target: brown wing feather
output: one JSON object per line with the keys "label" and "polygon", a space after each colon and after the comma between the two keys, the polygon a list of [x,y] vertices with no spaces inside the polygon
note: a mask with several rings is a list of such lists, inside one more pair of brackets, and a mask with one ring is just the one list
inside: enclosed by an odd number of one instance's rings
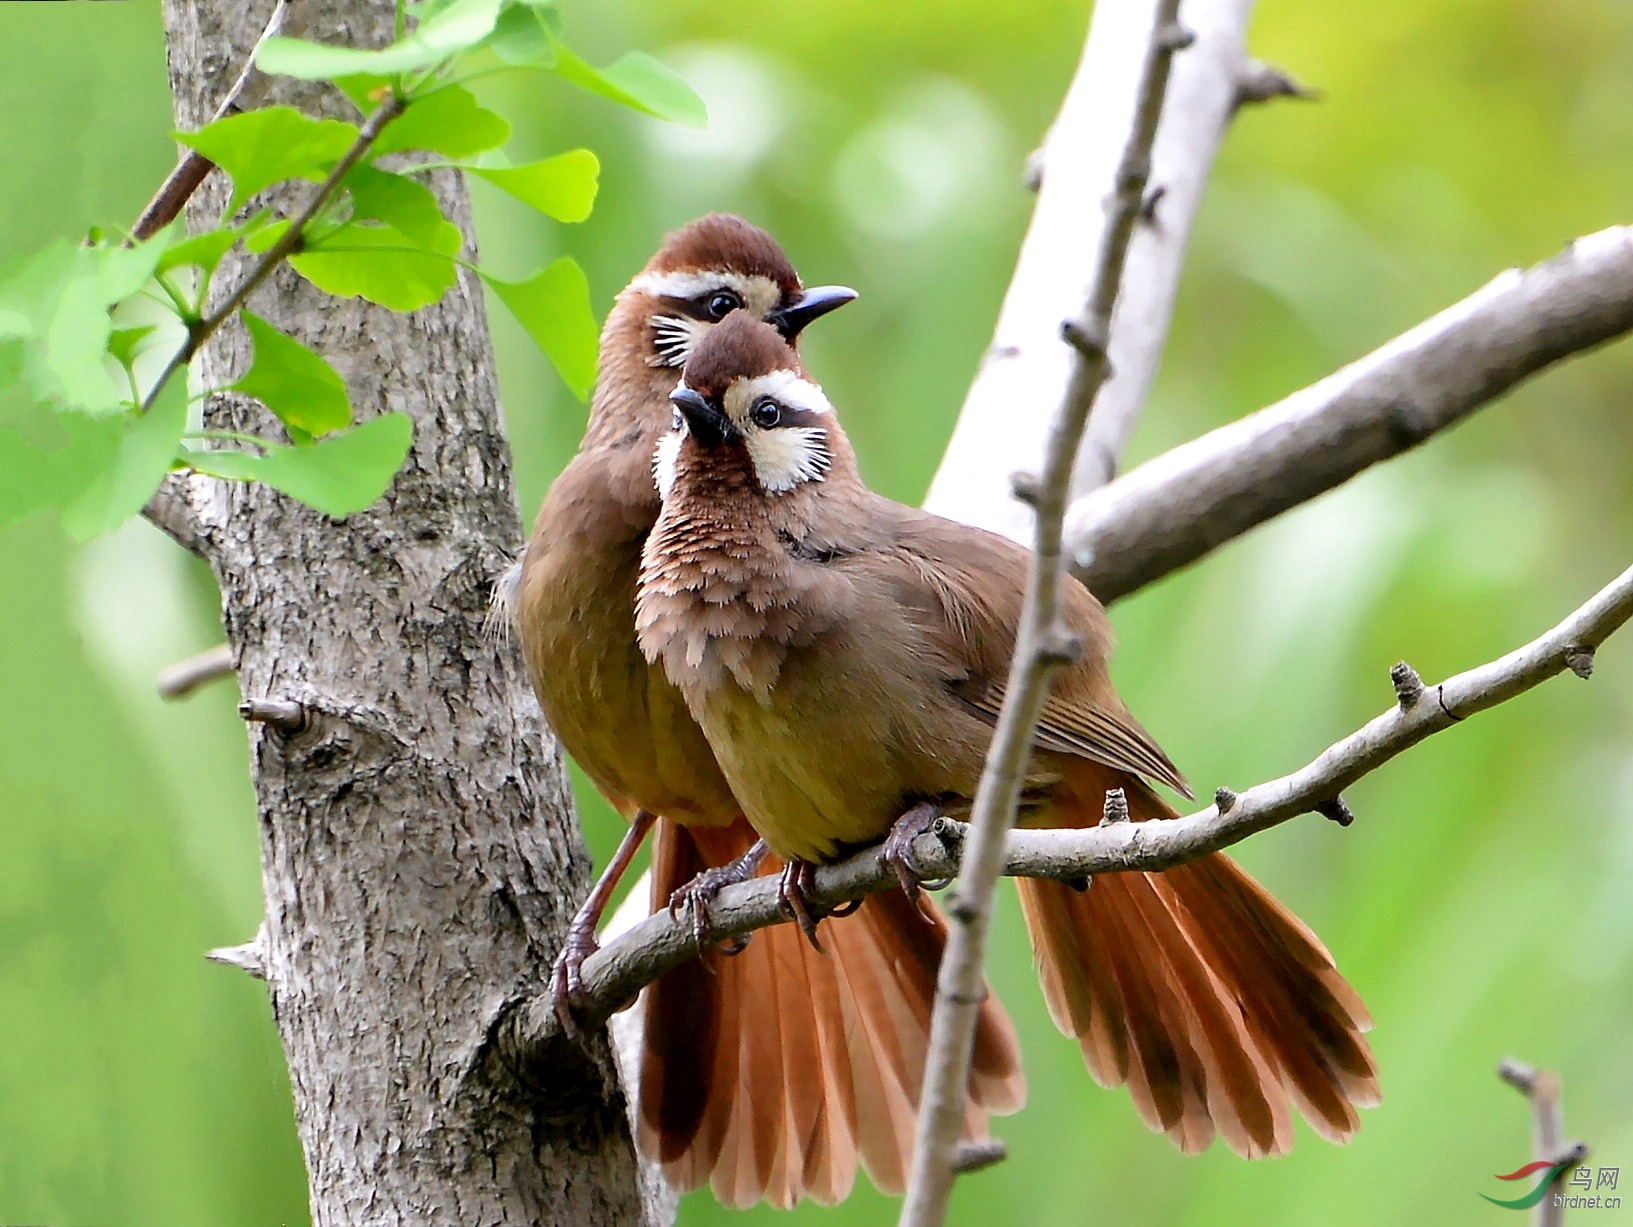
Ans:
{"label": "brown wing feather", "polygon": [[[1010,540],[890,503],[902,577],[892,594],[921,627],[928,645],[948,662],[948,689],[966,708],[991,725],[997,723],[1022,610],[1029,554]],[[1183,775],[1120,701],[1105,669],[1113,638],[1102,606],[1078,581],[1066,576],[1062,590],[1062,614],[1084,647],[1081,659],[1058,674],[1041,719],[1035,744],[1038,748],[1079,756],[1166,785],[1188,797],[1192,795]]]}

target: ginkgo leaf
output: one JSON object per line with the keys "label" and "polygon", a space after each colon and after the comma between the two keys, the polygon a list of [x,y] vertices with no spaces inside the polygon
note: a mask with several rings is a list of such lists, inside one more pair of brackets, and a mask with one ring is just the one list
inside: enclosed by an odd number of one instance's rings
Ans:
{"label": "ginkgo leaf", "polygon": [[376,417],[353,428],[300,447],[265,443],[266,456],[239,451],[182,451],[180,461],[197,471],[226,479],[260,481],[332,517],[340,518],[365,509],[382,496],[405,460],[413,440],[412,422],[406,414],[392,412]]}
{"label": "ginkgo leaf", "polygon": [[523,282],[506,282],[484,274],[484,279],[542,350],[573,393],[584,400],[594,379],[598,345],[598,325],[590,305],[588,281],[580,267],[571,258],[563,257]]}
{"label": "ginkgo leaf", "polygon": [[266,187],[284,180],[326,172],[358,140],[358,130],[354,125],[333,119],[315,120],[288,106],[275,106],[223,117],[195,133],[176,133],[176,139],[208,157],[232,177],[234,189],[229,213]]}
{"label": "ginkgo leaf", "polygon": [[447,222],[434,245],[417,244],[392,227],[347,225],[315,246],[289,259],[292,266],[317,287],[338,296],[357,296],[401,312],[415,311],[437,301],[456,281],[456,271],[450,250],[457,250],[460,240],[458,228]]}
{"label": "ginkgo leaf", "polygon": [[249,311],[242,312],[244,322],[255,348],[251,368],[231,387],[264,403],[291,431],[293,437],[318,437],[347,426],[351,420],[351,409],[344,382],[334,368],[318,354]]}
{"label": "ginkgo leaf", "polygon": [[388,76],[430,67],[458,53],[478,46],[491,34],[499,16],[502,0],[454,0],[430,13],[401,40],[375,51],[327,45],[286,37],[268,38],[259,48],[255,63],[265,73],[308,79],[334,79],[361,74]]}
{"label": "ginkgo leaf", "polygon": [[573,223],[582,221],[590,215],[597,192],[599,163],[595,155],[587,149],[578,149],[550,158],[514,167],[469,167],[469,172],[494,184],[521,201],[559,221]]}
{"label": "ginkgo leaf", "polygon": [[[344,182],[351,193],[353,205],[352,220],[375,220],[390,226],[414,243],[427,246],[446,245],[447,221],[433,193],[425,186],[401,174],[381,170],[372,166],[356,166],[348,174]],[[457,243],[442,255],[457,250]]]}
{"label": "ginkgo leaf", "polygon": [[699,128],[707,125],[707,111],[703,102],[679,76],[656,60],[640,52],[630,52],[605,69],[595,69],[557,40],[554,73],[573,84],[623,105],[656,117]]}
{"label": "ginkgo leaf", "polygon": [[375,154],[417,149],[432,151],[454,159],[467,158],[502,145],[509,139],[510,124],[495,112],[481,106],[469,91],[459,86],[443,86],[422,98],[411,101],[402,115],[386,126],[373,147]]}
{"label": "ginkgo leaf", "polygon": [[114,452],[89,482],[61,506],[62,525],[72,538],[82,541],[112,530],[141,511],[172,465],[186,424],[188,404],[186,379],[172,376],[148,411],[126,415]]}

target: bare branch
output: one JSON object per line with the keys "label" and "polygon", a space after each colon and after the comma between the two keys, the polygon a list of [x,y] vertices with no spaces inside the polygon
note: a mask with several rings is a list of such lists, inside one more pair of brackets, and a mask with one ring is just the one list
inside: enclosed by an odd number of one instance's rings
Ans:
{"label": "bare branch", "polygon": [[1567,1144],[1564,1140],[1562,1082],[1557,1072],[1537,1069],[1511,1058],[1499,1064],[1498,1076],[1526,1096],[1532,1107],[1533,1158],[1549,1164],[1566,1164],[1554,1176],[1550,1192],[1533,1209],[1533,1227],[1562,1227],[1565,1206],[1553,1204],[1552,1190],[1563,1187],[1567,1171],[1588,1157],[1588,1148],[1580,1141]]}
{"label": "bare branch", "polygon": [[[215,168],[215,163],[196,150],[189,150],[162,184],[131,228],[131,242],[147,240],[177,217],[198,188]],[[267,78],[255,68],[255,58],[266,39],[285,32],[291,8],[290,0],[277,0],[260,37],[247,56],[241,73],[216,110],[214,120],[257,106],[267,89]]]}
{"label": "bare branch", "polygon": [[1110,373],[1108,346],[1131,238],[1142,213],[1155,138],[1174,54],[1195,40],[1178,22],[1179,0],[1160,0],[1145,32],[1133,119],[1108,200],[1093,274],[1081,311],[1061,325],[1061,334],[1075,353],[1063,398],[1051,426],[1041,474],[1026,498],[1037,518],[1023,614],[1003,702],[976,795],[955,898],[948,910],[953,923],[939,971],[909,1180],[900,1221],[903,1227],[939,1227],[945,1220],[958,1162],[976,1029],[985,992],[985,953],[996,885],[1002,866],[1005,834],[1014,825],[1032,745],[1055,672],[1078,657],[1079,645],[1060,619],[1060,589],[1065,577],[1062,552],[1063,527],[1075,464],[1097,396]]}
{"label": "bare branch", "polygon": [[[1069,881],[1108,872],[1159,871],[1231,845],[1255,833],[1307,813],[1427,737],[1512,698],[1569,669],[1568,656],[1585,646],[1596,648],[1633,616],[1633,567],[1553,628],[1513,653],[1424,689],[1424,700],[1406,709],[1397,703],[1355,733],[1332,745],[1299,771],[1238,793],[1219,788],[1212,807],[1172,820],[1116,823],[1082,830],[1013,830],[1006,835],[1001,862],[1004,874]],[[698,953],[693,924],[659,911],[608,942],[583,965],[586,1021],[604,1018],[633,999],[644,985]],[[723,943],[788,919],[779,909],[775,880],[764,878],[723,889],[710,907],[710,934]],[[816,872],[810,900],[829,908],[898,885],[892,872],[880,862],[877,849],[867,849]],[[912,863],[926,879],[956,875],[968,826],[944,817],[912,844]],[[514,1009],[505,1022],[509,1052],[542,1053],[561,1036],[548,994]]]}
{"label": "bare branch", "polygon": [[161,698],[171,702],[185,698],[204,685],[233,673],[233,655],[230,645],[223,643],[167,667],[156,677],[156,688]]}
{"label": "bare branch", "polygon": [[[1133,126],[1143,48],[1154,22],[1155,0],[1097,5],[1084,55],[1054,123],[1027,173],[1040,193],[993,336],[925,504],[932,511],[1030,543],[1032,519],[1008,497],[1007,474],[1040,471],[1044,439],[1073,367],[1073,355],[1057,343],[1059,322],[1080,310],[1092,271],[1101,260],[1101,229],[1092,223],[1113,191],[1124,136]],[[1195,39],[1174,67],[1165,114],[1150,156],[1150,181],[1161,204],[1134,235],[1127,253],[1128,272],[1111,331],[1110,363],[1115,374],[1100,396],[1080,450],[1071,492],[1079,497],[1110,479],[1141,412],[1163,351],[1188,238],[1213,162],[1237,105],[1238,84],[1249,64],[1243,43],[1254,0],[1186,0],[1183,23]]]}
{"label": "bare branch", "polygon": [[1277,403],[1153,459],[1075,505],[1068,518],[1067,547],[1077,574],[1107,603],[1191,563],[1261,523],[1346,481],[1371,465],[1404,452],[1506,393],[1546,367],[1633,330],[1633,227],[1615,227],[1576,241],[1563,254],[1528,270],[1506,272],[1478,292],[1333,375]]}

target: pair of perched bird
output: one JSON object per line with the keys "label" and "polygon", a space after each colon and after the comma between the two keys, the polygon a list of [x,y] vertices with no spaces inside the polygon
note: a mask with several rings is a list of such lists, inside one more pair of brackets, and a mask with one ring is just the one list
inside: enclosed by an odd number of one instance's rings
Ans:
{"label": "pair of perched bird", "polygon": [[[855,296],[839,288],[806,289],[771,236],[736,217],[711,215],[675,233],[620,295],[603,332],[597,387],[583,445],[546,497],[523,563],[513,612],[544,713],[568,751],[632,828],[575,924],[556,970],[557,999],[568,1010],[613,882],[654,826],[652,904],[703,907],[720,883],[781,867],[784,896],[799,914],[808,867],[884,837],[903,815],[967,808],[981,774],[1020,620],[1027,553],[1013,542],[894,503],[868,490],[831,406],[794,348],[804,326]],[[1378,1094],[1365,1008],[1316,937],[1223,854],[1157,873],[1102,874],[1091,887],[1024,878],[1017,883],[1050,1012],[1102,1085],[1127,1084],[1141,1118],[1191,1152],[1219,1137],[1244,1157],[1283,1154],[1292,1144],[1291,1105],[1329,1140],[1346,1141]],[[791,925],[760,931],[734,958],[715,948],[646,989],[637,1119],[639,1145],[681,1190],[708,1183],[727,1205],[843,1199],[860,1162],[883,1191],[903,1188],[946,924],[934,907],[891,890],[826,923],[821,950]],[[1100,821],[1108,789],[1124,788],[1135,821],[1171,815],[1152,783],[1188,792],[1179,772],[1118,699],[1107,674],[1110,633],[1102,608],[1081,584],[1066,582],[1063,617],[1084,643],[1081,661],[1059,673],[1033,746],[1023,823],[1078,828]],[[1015,1034],[990,993],[978,1029],[965,1127],[973,1140],[1025,1098]]]}

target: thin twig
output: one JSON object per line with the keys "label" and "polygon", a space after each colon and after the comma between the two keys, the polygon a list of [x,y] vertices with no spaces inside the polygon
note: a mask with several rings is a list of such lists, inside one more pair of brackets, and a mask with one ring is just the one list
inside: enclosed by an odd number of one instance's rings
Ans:
{"label": "thin twig", "polygon": [[1499,1064],[1498,1076],[1526,1096],[1532,1107],[1532,1153],[1533,1159],[1550,1164],[1566,1164],[1554,1175],[1549,1192],[1533,1208],[1533,1227],[1563,1227],[1565,1206],[1554,1204],[1553,1192],[1563,1188],[1569,1169],[1588,1157],[1588,1148],[1581,1141],[1566,1143],[1564,1139],[1562,1079],[1555,1071],[1538,1069],[1510,1058]]}
{"label": "thin twig", "polygon": [[1075,571],[1103,602],[1111,602],[1203,557],[1222,544],[1348,480],[1371,465],[1408,450],[1508,392],[1548,366],[1633,330],[1633,227],[1622,226],[1579,239],[1559,256],[1524,271],[1509,270],[1475,293],[1356,362],[1277,403],[1165,453],[1075,504],[1068,516],[1067,546]]}
{"label": "thin twig", "polygon": [[265,251],[245,279],[214,311],[191,326],[186,339],[161,372],[143,404],[143,411],[150,409],[170,377],[186,366],[204,344],[286,258],[299,250],[307,227],[334,193],[343,179],[368,151],[385,127],[402,113],[405,103],[391,92],[364,125],[351,146],[331,170],[296,217],[290,222],[274,244]]}
{"label": "thin twig", "polygon": [[231,675],[234,670],[233,652],[229,644],[221,643],[205,651],[170,665],[160,672],[156,680],[156,688],[161,698],[172,701],[184,698],[209,682]]}
{"label": "thin twig", "polygon": [[1108,199],[1099,254],[1080,315],[1062,325],[1063,338],[1078,352],[1063,400],[1052,424],[1041,477],[1027,486],[1037,523],[1025,603],[1003,703],[977,792],[959,871],[957,894],[947,910],[954,921],[939,972],[910,1176],[900,1222],[903,1227],[941,1227],[958,1173],[955,1161],[963,1124],[974,1039],[984,994],[985,955],[996,884],[1002,869],[1005,835],[1014,824],[1032,744],[1054,674],[1081,649],[1059,616],[1059,591],[1065,577],[1062,553],[1063,524],[1076,457],[1097,394],[1109,373],[1107,346],[1129,244],[1141,210],[1173,55],[1192,41],[1178,22],[1179,0],[1159,0],[1146,40],[1133,123],[1117,169],[1114,194]]}
{"label": "thin twig", "polygon": [[[1069,881],[1108,872],[1162,870],[1229,846],[1253,834],[1304,814],[1434,733],[1447,729],[1569,670],[1567,657],[1584,646],[1597,647],[1633,616],[1632,567],[1545,634],[1505,656],[1425,688],[1425,700],[1405,709],[1398,703],[1353,734],[1335,743],[1297,772],[1237,793],[1220,788],[1213,806],[1177,819],[1112,824],[1081,830],[1011,830],[1005,838],[1001,860],[1004,874]],[[694,927],[688,918],[674,919],[662,910],[605,943],[583,966],[585,1021],[603,1018],[633,999],[642,987],[698,953]],[[726,941],[787,920],[779,907],[775,880],[767,878],[725,888],[710,906],[711,939]],[[810,899],[826,908],[899,885],[872,848],[817,870]],[[549,996],[524,1002],[506,1019],[504,1042],[516,1059],[546,1051],[561,1035]],[[926,878],[955,875],[967,826],[943,818],[913,844],[912,861]]]}
{"label": "thin twig", "polygon": [[[162,184],[131,228],[130,242],[146,241],[177,217],[198,188],[215,168],[215,163],[196,150],[189,150]],[[256,69],[255,58],[265,40],[282,32],[290,7],[290,0],[277,0],[263,32],[247,56],[239,76],[214,113],[213,119],[218,120],[241,110],[252,94],[262,92],[251,85],[263,85],[265,79]]]}

